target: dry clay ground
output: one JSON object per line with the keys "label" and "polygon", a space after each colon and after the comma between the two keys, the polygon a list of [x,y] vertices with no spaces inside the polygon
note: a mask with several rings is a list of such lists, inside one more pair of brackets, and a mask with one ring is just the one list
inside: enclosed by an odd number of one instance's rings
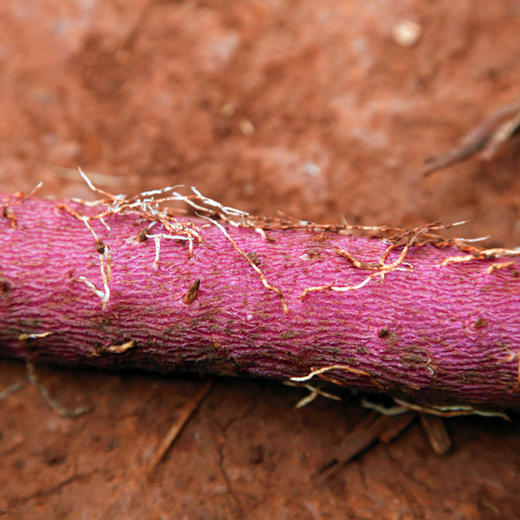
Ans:
{"label": "dry clay ground", "polygon": [[[249,211],[267,214],[282,210],[297,217],[322,221],[413,226],[433,221],[471,220],[462,233],[466,236],[493,235],[486,245],[520,245],[520,146],[513,142],[490,164],[474,160],[424,180],[420,173],[423,158],[450,147],[469,128],[494,109],[519,95],[520,1],[380,0],[251,0],[238,2],[153,0],[30,0],[0,3],[0,191],[29,190],[42,179],[41,195],[92,197],[74,170],[79,164],[103,187],[114,192],[130,192],[172,184],[194,184],[207,195]],[[306,392],[271,382],[216,379],[209,393],[163,462],[151,474],[145,472],[162,438],[204,382],[195,376],[160,376],[37,367],[37,375],[62,406],[94,405],[94,411],[77,419],[64,419],[47,406],[40,392],[28,383],[23,362],[0,360],[0,391],[19,381],[23,387],[0,401],[0,516],[15,519],[232,519],[337,519],[512,519],[520,512],[520,450],[519,419],[455,418],[446,423],[455,448],[443,457],[433,453],[418,422],[391,444],[379,444],[322,484],[312,479],[313,473],[330,458],[367,411],[348,393],[341,403],[320,398],[297,412],[291,408]],[[407,19],[419,23],[420,33],[414,46],[398,44],[392,31]]]}

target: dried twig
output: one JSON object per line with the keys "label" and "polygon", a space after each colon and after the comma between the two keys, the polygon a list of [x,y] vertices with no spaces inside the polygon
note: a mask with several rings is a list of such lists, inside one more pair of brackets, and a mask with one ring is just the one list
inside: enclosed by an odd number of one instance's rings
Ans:
{"label": "dried twig", "polygon": [[406,421],[400,419],[396,434],[396,419],[390,416],[382,415],[377,412],[372,412],[347,436],[342,445],[338,450],[334,459],[324,466],[324,469],[318,472],[315,476],[320,483],[324,481],[339,471],[344,465],[367,449],[381,438],[393,438],[400,433],[413,421],[415,414],[410,414]]}
{"label": "dried twig", "polygon": [[174,423],[170,428],[165,436],[160,443],[157,450],[148,467],[151,472],[163,459],[190,419],[208,394],[214,381],[208,380],[199,390],[192,399],[188,401],[184,407],[180,412]]}
{"label": "dried twig", "polygon": [[389,443],[395,439],[409,427],[416,418],[417,414],[411,412],[407,412],[394,417],[394,419],[388,426],[379,436],[379,441],[385,443]]}
{"label": "dried twig", "polygon": [[468,159],[480,152],[482,158],[488,160],[492,158],[503,144],[519,131],[520,127],[520,99],[517,100],[498,109],[494,113],[465,135],[459,144],[446,152],[436,157],[427,158],[425,161],[426,167],[423,172],[423,176],[428,176],[435,172]]}
{"label": "dried twig", "polygon": [[450,450],[452,445],[451,440],[445,426],[442,418],[427,414],[421,414],[421,424],[431,446],[436,453],[441,454],[445,454]]}

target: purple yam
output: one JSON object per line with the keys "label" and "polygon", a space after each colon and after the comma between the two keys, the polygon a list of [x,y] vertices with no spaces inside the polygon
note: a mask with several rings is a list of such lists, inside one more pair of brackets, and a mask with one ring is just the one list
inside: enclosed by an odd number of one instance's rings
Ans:
{"label": "purple yam", "polygon": [[[18,204],[15,197],[3,196],[5,207],[0,223],[0,355],[30,360],[117,369],[134,368],[166,373],[186,371],[270,378],[285,381],[320,370],[309,381],[325,379],[353,388],[386,393],[390,396],[428,405],[466,404],[497,407],[519,407],[520,291],[520,263],[514,257],[486,259],[479,258],[445,264],[447,258],[465,256],[457,247],[411,246],[397,269],[382,275],[372,270],[389,245],[384,240],[304,228],[267,231],[265,235],[250,227],[179,216],[180,224],[194,227],[202,240],[194,240],[192,257],[187,239],[146,238],[166,232],[160,223],[147,232],[148,221],[138,215],[118,214],[90,222],[91,229],[56,202],[32,198]],[[387,265],[403,257],[403,247],[397,247],[388,253]],[[66,203],[80,213],[86,209],[80,204]],[[106,285],[99,266],[104,265]]]}

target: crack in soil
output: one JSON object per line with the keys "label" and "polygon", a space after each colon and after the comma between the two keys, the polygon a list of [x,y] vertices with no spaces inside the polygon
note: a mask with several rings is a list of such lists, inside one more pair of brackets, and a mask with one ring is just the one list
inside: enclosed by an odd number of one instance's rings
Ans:
{"label": "crack in soil", "polygon": [[[234,516],[237,518],[242,518],[245,514],[244,506],[233,486],[225,468],[225,461],[226,457],[224,445],[217,441],[217,448],[219,456],[218,466],[226,486],[226,492],[232,499],[235,504],[235,509]],[[258,406],[260,397],[261,389],[259,389],[253,397],[252,401],[242,413],[229,419],[223,424],[221,424],[214,419],[210,418],[211,421],[215,423],[220,430],[227,444],[227,433],[230,427],[251,415]]]}
{"label": "crack in soil", "polygon": [[229,496],[233,499],[236,504],[237,510],[237,517],[242,518],[244,515],[244,511],[242,503],[235,492],[226,471],[224,466],[225,456],[224,450],[222,446],[218,446],[219,458],[219,469],[221,473],[223,479],[226,485],[226,489]]}
{"label": "crack in soil", "polygon": [[[9,502],[9,507],[12,508],[22,505],[34,499],[52,495],[60,491],[65,487],[73,482],[87,478],[97,471],[90,471],[92,472],[75,474],[48,488],[41,488],[30,494],[25,496],[13,497]],[[4,509],[0,513],[4,514]],[[10,509],[5,512],[10,512]]]}

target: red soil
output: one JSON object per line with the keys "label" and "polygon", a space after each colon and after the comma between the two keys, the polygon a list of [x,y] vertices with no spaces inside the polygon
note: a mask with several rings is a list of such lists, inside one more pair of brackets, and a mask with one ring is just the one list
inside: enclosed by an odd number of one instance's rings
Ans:
{"label": "red soil", "polygon": [[[512,143],[493,163],[469,162],[424,180],[420,174],[423,158],[449,148],[467,129],[505,102],[519,96],[518,35],[520,9],[516,1],[369,2],[357,0],[241,2],[141,0],[31,1],[0,4],[0,191],[30,190],[41,179],[45,195],[92,197],[74,170],[79,164],[111,192],[132,192],[176,183],[192,185],[224,203],[258,213],[286,212],[297,217],[322,221],[411,226],[433,221],[471,220],[462,233],[466,236],[492,235],[485,245],[515,247],[520,235],[520,148]],[[25,387],[0,402],[0,514],[10,518],[167,518],[212,519],[234,518],[471,519],[515,518],[520,506],[520,438],[513,424],[493,419],[460,418],[446,422],[456,449],[442,457],[432,453],[418,423],[390,445],[378,445],[321,486],[312,482],[311,474],[334,455],[342,440],[366,412],[354,397],[338,403],[320,398],[298,412],[290,408],[305,392],[266,382],[220,379],[151,479],[143,475],[162,437],[201,383],[195,379],[37,367],[38,376],[62,405],[94,404],[95,411],[76,420],[63,419],[45,405],[39,392],[27,383],[22,362],[0,361],[0,390],[20,380]],[[406,48],[395,41],[391,31],[404,20],[418,21],[422,31],[416,44]]]}

